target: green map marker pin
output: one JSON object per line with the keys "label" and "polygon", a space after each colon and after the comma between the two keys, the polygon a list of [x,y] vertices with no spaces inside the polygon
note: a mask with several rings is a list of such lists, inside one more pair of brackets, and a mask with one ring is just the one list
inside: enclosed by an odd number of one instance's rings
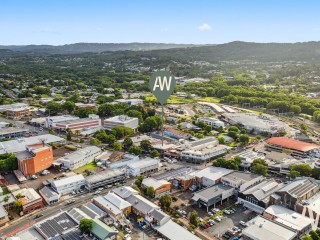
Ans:
{"label": "green map marker pin", "polygon": [[152,74],[150,79],[149,82],[149,87],[160,104],[163,105],[165,104],[167,99],[168,99],[174,90],[176,85],[176,81],[173,75],[168,71],[157,71]]}

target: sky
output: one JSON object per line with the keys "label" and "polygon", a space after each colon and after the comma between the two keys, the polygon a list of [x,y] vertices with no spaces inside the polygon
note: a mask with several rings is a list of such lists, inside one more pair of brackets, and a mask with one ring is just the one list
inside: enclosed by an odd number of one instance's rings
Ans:
{"label": "sky", "polygon": [[0,0],[0,45],[16,45],[39,44],[61,45],[80,42],[103,43],[118,43],[141,42],[164,43],[215,44],[237,41],[258,42],[293,42],[320,41],[320,1],[305,0],[303,1],[291,0],[210,0],[65,0]]}

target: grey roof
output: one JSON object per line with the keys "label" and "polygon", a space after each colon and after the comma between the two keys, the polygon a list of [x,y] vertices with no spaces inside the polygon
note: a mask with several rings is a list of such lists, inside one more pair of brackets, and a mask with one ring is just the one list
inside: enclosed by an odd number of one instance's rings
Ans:
{"label": "grey roof", "polygon": [[39,190],[40,194],[46,196],[48,198],[59,195],[59,194],[54,191],[50,188],[46,186],[44,187],[43,188]]}
{"label": "grey roof", "polygon": [[233,172],[231,173],[222,177],[225,179],[236,180],[250,181],[256,178],[259,178],[260,176],[261,175],[251,173],[243,172]]}
{"label": "grey roof", "polygon": [[71,209],[68,213],[75,221],[76,219],[77,224],[78,222],[79,224],[81,219],[91,217],[84,212],[78,208],[75,208]]}
{"label": "grey roof", "polygon": [[0,129],[0,136],[3,135],[18,133],[28,132],[30,130],[26,128],[8,127],[10,128],[4,128]]}
{"label": "grey roof", "polygon": [[7,216],[9,214],[7,212],[1,204],[0,206],[0,218]]}
{"label": "grey roof", "polygon": [[101,171],[101,172],[93,174],[94,175],[88,175],[90,176],[86,177],[86,181],[90,183],[94,183],[106,180],[114,177],[123,175],[125,173],[122,170],[118,169],[111,169],[109,170]]}
{"label": "grey roof", "polygon": [[155,209],[159,209],[161,208],[143,197],[139,195],[132,195],[125,200],[132,204],[132,207],[145,214],[149,213],[151,210]]}
{"label": "grey roof", "polygon": [[195,171],[190,167],[180,167],[182,168],[173,169],[156,175],[152,177],[155,179],[158,180],[169,180],[174,178],[177,177],[184,175],[193,171]]}
{"label": "grey roof", "polygon": [[104,211],[94,204],[93,203],[89,203],[86,205],[81,205],[80,208],[82,211],[90,217],[92,218],[105,216],[107,215]]}
{"label": "grey roof", "polygon": [[19,161],[20,161],[33,157],[32,153],[30,151],[26,150],[24,151],[23,151],[15,153],[15,155]]}
{"label": "grey roof", "polygon": [[125,199],[131,196],[131,195],[135,195],[139,193],[131,187],[129,186],[124,186],[122,187],[121,187],[113,189],[113,192],[122,198]]}
{"label": "grey roof", "polygon": [[297,180],[292,182],[288,184],[284,187],[278,190],[278,192],[286,192],[292,196],[298,198],[296,197],[300,197],[306,194],[316,188],[320,188],[319,187],[316,183],[309,179],[299,179]]}
{"label": "grey roof", "polygon": [[217,139],[214,137],[205,137],[207,138],[200,139],[196,141],[190,142],[188,142],[189,146],[190,144],[192,148],[195,147],[205,144],[212,142],[216,142]]}
{"label": "grey roof", "polygon": [[233,188],[233,187],[225,185],[224,186],[221,182],[220,184],[218,184],[196,192],[195,194],[196,194],[202,198],[208,200],[212,198],[214,198],[218,196],[224,192],[229,190]]}
{"label": "grey roof", "polygon": [[163,220],[164,219],[170,219],[169,215],[168,215],[162,211],[158,209],[154,209],[150,214],[154,217],[153,218],[159,222]]}

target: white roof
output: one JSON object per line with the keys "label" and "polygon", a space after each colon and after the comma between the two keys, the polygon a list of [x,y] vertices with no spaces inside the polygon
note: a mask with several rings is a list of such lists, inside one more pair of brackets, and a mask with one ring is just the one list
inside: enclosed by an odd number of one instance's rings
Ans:
{"label": "white roof", "polygon": [[117,188],[113,189],[113,192],[122,198],[126,199],[127,198],[132,195],[137,195],[138,193],[138,191],[137,191],[131,187],[129,186],[124,186]]}
{"label": "white roof", "polygon": [[257,216],[257,217],[251,220],[246,224],[250,225],[242,231],[243,235],[248,236],[250,239],[255,240],[269,240],[273,239],[282,240],[290,240],[295,238],[296,234],[295,230],[291,230],[280,225],[268,219],[264,218],[260,216]]}
{"label": "white roof", "polygon": [[277,217],[274,221],[279,222],[291,228],[295,229],[299,231],[303,229],[307,226],[312,224],[312,220],[311,219],[300,214],[296,212],[278,205],[272,205],[265,210],[265,212]]}
{"label": "white roof", "polygon": [[150,158],[146,158],[146,159],[141,160],[131,163],[127,165],[130,168],[140,168],[154,165],[158,163],[159,163],[159,161],[155,159]]}
{"label": "white roof", "polygon": [[53,183],[56,187],[60,187],[65,185],[74,183],[75,182],[84,181],[85,179],[83,175],[79,174],[72,176],[63,178],[58,180],[53,181]]}
{"label": "white roof", "polygon": [[112,193],[109,192],[108,194],[104,196],[105,199],[112,204],[117,207],[117,208],[121,210],[131,206],[132,205],[128,202],[124,200],[118,196],[116,194]]}
{"label": "white roof", "polygon": [[191,173],[195,176],[199,178],[205,177],[206,178],[214,180],[218,179],[234,171],[235,170],[232,170],[224,168],[210,166],[202,170],[200,170],[194,173]]}
{"label": "white roof", "polygon": [[95,146],[89,146],[71,153],[56,160],[57,162],[61,161],[76,162],[80,160],[78,159],[83,159],[87,157],[87,155],[92,154],[100,153],[101,151],[101,149]]}
{"label": "white roof", "polygon": [[141,183],[147,187],[154,187],[152,188],[157,189],[159,188],[165,184],[171,184],[168,181],[164,180],[157,180],[153,178],[149,177],[150,178],[146,178],[142,181],[143,182]]}
{"label": "white roof", "polygon": [[156,226],[155,229],[162,234],[162,235],[171,240],[182,240],[180,239],[187,240],[200,240],[200,238],[199,238],[190,232],[186,229],[176,223],[171,220],[167,221],[167,222],[160,226]]}

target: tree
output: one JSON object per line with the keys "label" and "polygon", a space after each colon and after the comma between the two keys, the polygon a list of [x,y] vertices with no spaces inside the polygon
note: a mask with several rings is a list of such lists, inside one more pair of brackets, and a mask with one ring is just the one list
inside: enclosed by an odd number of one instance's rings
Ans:
{"label": "tree", "polygon": [[47,104],[46,109],[46,113],[51,115],[52,116],[56,115],[61,112],[62,108],[62,106],[54,101],[51,101]]}
{"label": "tree", "polygon": [[13,202],[13,208],[19,215],[22,210],[22,203],[20,199],[17,199],[17,200]]}
{"label": "tree", "polygon": [[300,173],[297,171],[293,170],[292,169],[288,175],[289,179],[290,178],[296,179],[295,178],[300,176]]}
{"label": "tree", "polygon": [[228,136],[234,139],[238,138],[237,137],[237,132],[233,131],[229,131],[227,134]]}
{"label": "tree", "polygon": [[1,172],[6,171],[16,170],[18,168],[18,164],[16,156],[12,153],[6,153],[4,154],[0,154],[0,170]]}
{"label": "tree", "polygon": [[151,158],[155,158],[160,156],[160,153],[155,149],[151,151],[150,156]]}
{"label": "tree", "polygon": [[145,177],[142,175],[138,177],[135,181],[135,185],[139,188],[141,188],[142,182],[143,181]]}
{"label": "tree", "polygon": [[114,150],[117,151],[118,151],[122,150],[122,146],[120,142],[114,142],[113,147]]}
{"label": "tree", "polygon": [[160,206],[164,209],[168,209],[170,206],[172,202],[172,199],[170,195],[166,194],[162,195],[159,199],[159,202]]}
{"label": "tree", "polygon": [[205,136],[204,135],[200,133],[196,133],[194,136],[200,139],[204,138]]}
{"label": "tree", "polygon": [[148,195],[150,197],[154,197],[155,193],[155,191],[154,187],[150,186],[151,187],[148,187],[146,191],[146,195]]}
{"label": "tree", "polygon": [[193,225],[196,226],[198,225],[198,215],[197,211],[193,210],[190,214],[189,218],[189,222]]}
{"label": "tree", "polygon": [[133,142],[131,138],[129,137],[125,137],[123,144],[125,149],[129,149],[132,145],[133,147]]}
{"label": "tree", "polygon": [[251,172],[257,174],[261,175],[266,176],[267,174],[268,167],[262,164],[258,164],[260,163],[252,165],[251,164],[251,169],[250,167]]}
{"label": "tree", "polygon": [[75,103],[71,101],[67,101],[63,104],[62,108],[68,112],[70,115],[75,109]]}
{"label": "tree", "polygon": [[247,134],[242,134],[241,136],[240,134],[239,140],[241,143],[246,144],[249,142],[249,138]]}
{"label": "tree", "polygon": [[94,145],[92,146],[97,146],[101,145],[101,141],[100,140],[96,138],[92,138],[90,142],[90,144]]}
{"label": "tree", "polygon": [[52,128],[50,131],[49,129],[49,134],[50,134],[54,135],[55,133],[55,132]]}
{"label": "tree", "polygon": [[72,140],[72,132],[69,128],[67,131],[67,140],[70,141]]}
{"label": "tree", "polygon": [[222,137],[220,137],[218,138],[219,144],[225,144],[226,142],[224,138]]}
{"label": "tree", "polygon": [[133,154],[138,156],[141,155],[142,149],[141,151],[141,147],[137,146],[131,146],[129,149],[129,153]]}
{"label": "tree", "polygon": [[112,134],[108,134],[110,135],[106,135],[105,142],[112,145],[116,140],[116,137]]}
{"label": "tree", "polygon": [[313,239],[311,240],[320,240],[320,238],[317,233],[313,230],[312,229],[309,233],[311,238]]}
{"label": "tree", "polygon": [[301,239],[304,240],[313,240],[311,236],[307,235],[304,235],[304,237],[303,235]]}
{"label": "tree", "polygon": [[137,110],[131,109],[133,110],[129,110],[126,114],[130,117],[133,117],[138,118],[139,122],[139,124],[141,124],[143,119],[143,116],[141,112]]}
{"label": "tree", "polygon": [[80,118],[88,118],[90,114],[95,114],[98,112],[94,109],[82,108],[79,109],[74,111],[74,115],[75,115]]}
{"label": "tree", "polygon": [[280,129],[278,132],[279,136],[284,136],[288,133],[284,130],[286,129]]}
{"label": "tree", "polygon": [[204,130],[205,133],[207,134],[211,132],[212,130],[212,126],[208,125],[207,125]]}
{"label": "tree", "polygon": [[[3,200],[6,205],[10,199],[10,196],[7,194],[6,194]],[[6,207],[7,211],[8,209],[8,204]]]}
{"label": "tree", "polygon": [[138,186],[134,185],[132,188],[138,192],[140,195],[141,191]]}
{"label": "tree", "polygon": [[148,140],[142,140],[140,143],[140,145],[141,149],[145,151],[149,151],[152,147],[151,142]]}
{"label": "tree", "polygon": [[75,133],[78,137],[80,135],[81,131],[82,130],[77,129],[76,131],[75,129]]}
{"label": "tree", "polygon": [[88,233],[92,230],[93,224],[93,223],[92,219],[84,218],[80,220],[80,222],[79,229],[82,231],[80,232]]}
{"label": "tree", "polygon": [[18,193],[15,197],[17,198],[15,199],[20,199],[24,197],[21,193]]}
{"label": "tree", "polygon": [[236,126],[230,126],[228,130],[228,132],[234,132],[238,133],[239,132],[239,128]]}
{"label": "tree", "polygon": [[113,128],[110,132],[112,134],[118,139],[120,139],[126,136],[129,136],[134,134],[134,132],[131,128],[119,126],[117,126]]}
{"label": "tree", "polygon": [[114,116],[115,110],[115,108],[113,104],[103,104],[98,107],[98,114],[100,117],[113,116]]}
{"label": "tree", "polygon": [[292,170],[299,172],[300,176],[304,176],[309,177],[312,175],[312,167],[311,167],[307,164],[294,164],[289,166],[289,169]]}

